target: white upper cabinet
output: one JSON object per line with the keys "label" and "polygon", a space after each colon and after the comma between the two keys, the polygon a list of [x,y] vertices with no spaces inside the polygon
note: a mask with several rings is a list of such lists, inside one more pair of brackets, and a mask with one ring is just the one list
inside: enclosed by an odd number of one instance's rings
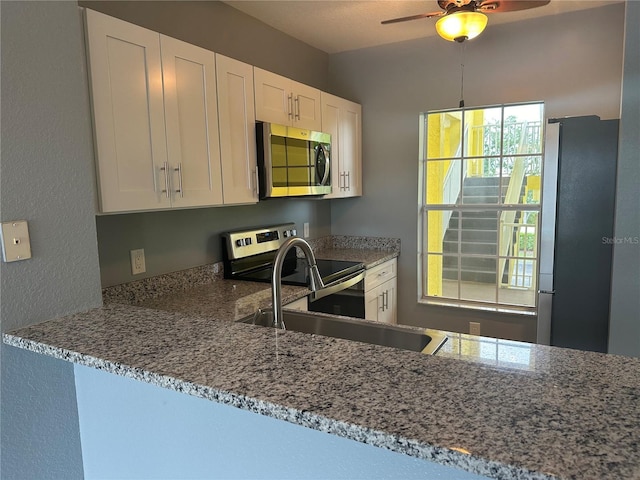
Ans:
{"label": "white upper cabinet", "polygon": [[254,67],[254,75],[256,119],[261,121],[294,126],[299,128],[320,131],[322,126],[321,117],[321,91],[314,88],[294,81],[285,77]]}
{"label": "white upper cabinet", "polygon": [[222,204],[222,190],[216,85],[215,57],[213,52],[172,38],[161,35],[161,43],[168,166],[169,196],[173,207],[192,207]]}
{"label": "white upper cabinet", "polygon": [[216,53],[217,88],[221,159],[222,167],[223,198],[225,204],[257,203],[258,199],[255,117],[253,78],[253,66],[221,55]]}
{"label": "white upper cabinet", "polygon": [[156,209],[218,205],[222,203],[222,191],[216,91],[215,56],[212,52],[100,13],[86,9],[88,57],[93,110],[100,206],[103,213],[151,210]]}
{"label": "white upper cabinet", "polygon": [[321,98],[322,102],[322,131],[331,134],[332,138],[331,166],[332,176],[332,192],[323,198],[338,198],[362,196],[362,174],[361,105],[327,93],[322,92]]}
{"label": "white upper cabinet", "polygon": [[160,39],[157,33],[87,9],[86,13],[88,50],[97,163],[97,170],[101,210],[107,212],[154,209],[170,206],[170,200],[161,192],[166,186],[165,178],[167,161],[160,47]]}

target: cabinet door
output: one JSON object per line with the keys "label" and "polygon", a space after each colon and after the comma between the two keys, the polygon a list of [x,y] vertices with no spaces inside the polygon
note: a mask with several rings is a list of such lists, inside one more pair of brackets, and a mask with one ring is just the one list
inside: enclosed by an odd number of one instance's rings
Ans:
{"label": "cabinet door", "polygon": [[293,125],[299,128],[317,131],[321,131],[322,126],[321,111],[321,92],[315,88],[299,83],[291,81],[291,89],[293,100]]}
{"label": "cabinet door", "polygon": [[218,112],[222,171],[223,199],[225,204],[257,203],[258,199],[256,145],[253,69],[251,65],[220,55],[216,53],[216,66],[218,101]]}
{"label": "cabinet door", "polygon": [[365,319],[374,321],[378,321],[378,317],[380,313],[382,306],[382,292],[379,286],[365,292]]}
{"label": "cabinet door", "polygon": [[165,172],[161,170],[167,161],[165,134],[160,47],[159,35],[153,31],[86,9],[86,23],[87,47],[94,125],[100,207],[102,212],[114,212],[152,209],[169,206],[170,201],[162,191],[165,187]]}
{"label": "cabinet door", "polygon": [[397,278],[394,277],[378,287],[380,294],[381,307],[378,311],[378,321],[391,324],[397,324],[397,308],[396,304],[397,294]]}
{"label": "cabinet door", "polygon": [[215,54],[205,49],[162,35],[161,43],[168,159],[170,171],[170,187],[173,207],[186,207],[216,205],[222,204],[222,192],[215,67]]}
{"label": "cabinet door", "polygon": [[395,277],[365,292],[365,319],[392,324],[397,324],[396,314],[397,308],[396,304],[397,298],[396,288],[397,284],[397,279]]}
{"label": "cabinet door", "polygon": [[290,90],[290,80],[285,77],[254,67],[254,83],[256,120],[275,123],[285,125],[291,125],[293,116],[293,100]]}
{"label": "cabinet door", "polygon": [[340,162],[341,168],[344,173],[346,185],[345,184],[344,196],[353,197],[362,195],[362,160],[361,147],[362,143],[361,136],[361,105],[344,100],[340,118]]}
{"label": "cabinet door", "polygon": [[362,194],[361,181],[361,108],[359,104],[322,92],[322,131],[332,134],[332,193],[323,198],[338,198],[358,196]]}
{"label": "cabinet door", "polygon": [[340,136],[339,132],[340,114],[340,108],[338,102],[338,97],[322,92],[321,96],[322,104],[322,132],[331,134],[331,177],[332,193],[324,196],[323,198],[341,198],[344,194],[344,181],[345,177],[340,166]]}

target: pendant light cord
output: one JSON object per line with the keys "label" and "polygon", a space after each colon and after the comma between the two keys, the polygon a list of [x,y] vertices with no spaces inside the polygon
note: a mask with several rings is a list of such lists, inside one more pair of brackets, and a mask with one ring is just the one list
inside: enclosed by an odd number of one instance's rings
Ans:
{"label": "pendant light cord", "polygon": [[466,42],[462,42],[460,43],[461,47],[461,64],[460,62],[461,70],[461,84],[460,97],[459,108],[464,108],[464,60],[466,48]]}

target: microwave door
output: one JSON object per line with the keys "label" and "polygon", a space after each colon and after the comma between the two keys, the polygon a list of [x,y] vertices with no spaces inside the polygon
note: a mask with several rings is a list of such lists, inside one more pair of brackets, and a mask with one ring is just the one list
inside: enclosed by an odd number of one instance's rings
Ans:
{"label": "microwave door", "polygon": [[318,143],[315,148],[315,160],[316,170],[318,185],[323,186],[327,185],[330,178],[330,158],[329,153],[326,147],[322,144]]}

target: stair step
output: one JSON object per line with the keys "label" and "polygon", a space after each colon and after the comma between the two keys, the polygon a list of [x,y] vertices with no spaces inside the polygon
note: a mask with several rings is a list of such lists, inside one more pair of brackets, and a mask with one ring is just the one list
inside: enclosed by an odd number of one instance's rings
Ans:
{"label": "stair step", "polygon": [[[478,186],[470,185],[464,185],[463,190],[463,197],[472,196],[497,195],[499,188],[498,186],[488,185],[476,185]],[[508,189],[508,184],[502,186],[502,193],[504,197]]]}
{"label": "stair step", "polygon": [[470,196],[463,195],[462,204],[489,204],[494,205],[498,203],[498,195]]}
{"label": "stair step", "polygon": [[[491,218],[462,218],[461,222],[461,226],[463,230],[469,229],[478,230],[488,230],[497,231],[498,226],[497,221],[497,217],[495,215]],[[449,223],[449,229],[458,229],[460,219],[452,217]]]}
{"label": "stair step", "polygon": [[[461,212],[463,219],[478,218],[488,218],[497,219],[497,214],[493,211],[488,211],[479,210],[475,211],[465,211]],[[453,211],[451,218],[458,218],[458,211]]]}
{"label": "stair step", "polygon": [[[485,257],[461,257],[461,270],[495,273],[496,269],[496,258],[494,257],[489,258]],[[443,267],[445,268],[457,270],[458,266],[458,256],[443,256]]]}
{"label": "stair step", "polygon": [[[490,186],[488,185],[498,186],[500,183],[500,177],[496,176],[494,177],[465,177],[463,184],[465,186]],[[503,177],[503,183],[505,182],[508,184],[510,177]]]}
{"label": "stair step", "polygon": [[497,243],[497,229],[489,230],[465,229],[459,231],[456,229],[448,229],[444,237],[444,241],[453,242],[459,240],[459,233],[461,233],[462,242]]}
{"label": "stair step", "polygon": [[[460,280],[481,283],[488,283],[495,284],[496,280],[496,276],[495,272],[489,272],[467,271],[460,271]],[[452,280],[458,280],[458,273],[457,269],[443,269],[442,276],[443,279]]]}
{"label": "stair step", "polygon": [[[497,247],[496,243],[478,242],[462,242],[461,247],[461,253],[466,254],[493,255],[497,255]],[[443,243],[443,254],[451,253],[458,254],[458,245],[457,241],[445,241]]]}

